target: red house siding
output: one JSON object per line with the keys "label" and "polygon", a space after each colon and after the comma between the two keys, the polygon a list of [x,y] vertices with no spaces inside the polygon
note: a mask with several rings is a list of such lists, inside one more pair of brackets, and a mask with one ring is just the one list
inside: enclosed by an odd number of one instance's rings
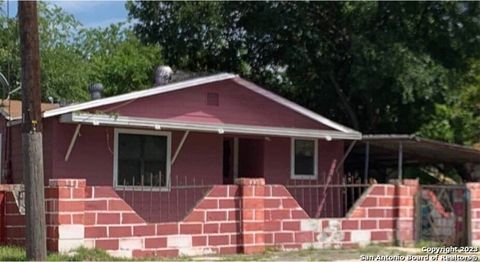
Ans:
{"label": "red house siding", "polygon": [[[318,123],[279,104],[253,92],[241,86],[230,80],[199,86],[139,99],[131,103],[128,103],[122,106],[122,103],[97,108],[91,111],[108,111],[112,110],[123,116],[132,116],[165,119],[190,122],[215,123],[222,123],[267,126],[324,129],[331,129]],[[207,105],[207,93],[214,93],[218,94],[219,100],[219,106],[215,106]]]}

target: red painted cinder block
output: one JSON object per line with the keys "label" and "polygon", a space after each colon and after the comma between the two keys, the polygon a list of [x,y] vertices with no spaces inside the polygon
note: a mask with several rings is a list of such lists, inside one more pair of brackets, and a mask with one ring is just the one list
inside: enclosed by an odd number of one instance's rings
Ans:
{"label": "red painted cinder block", "polygon": [[95,198],[119,198],[118,194],[116,193],[112,187],[108,187],[96,186],[93,189],[93,193]]}
{"label": "red painted cinder block", "polygon": [[156,234],[156,227],[153,223],[152,225],[147,225],[133,226],[133,235],[136,236],[151,236]]}
{"label": "red painted cinder block", "polygon": [[254,196],[257,197],[264,197],[265,193],[265,189],[264,186],[254,186]]}
{"label": "red painted cinder block", "polygon": [[180,234],[201,234],[202,232],[202,224],[186,224],[182,223],[181,225],[180,223]]}
{"label": "red painted cinder block", "polygon": [[364,208],[357,207],[351,212],[350,217],[353,218],[362,218],[366,217],[366,209]]}
{"label": "red painted cinder block", "polygon": [[291,218],[296,219],[302,219],[309,218],[308,214],[303,210],[291,210]]}
{"label": "red painted cinder block", "polygon": [[238,197],[240,196],[240,192],[239,187],[235,185],[232,185],[228,187],[228,191],[229,195],[227,196],[232,197]]}
{"label": "red painted cinder block", "polygon": [[209,235],[208,238],[208,245],[218,246],[219,245],[228,245],[229,243],[229,235]]}
{"label": "red painted cinder block", "polygon": [[99,224],[107,224],[111,225],[120,224],[120,213],[97,213],[97,218],[96,223]]}
{"label": "red painted cinder block", "polygon": [[131,209],[131,207],[126,203],[122,200],[108,200],[108,210],[113,211],[130,211]]}
{"label": "red painted cinder block", "polygon": [[160,223],[162,224],[157,224],[157,235],[165,235],[178,234],[179,232],[179,227],[177,223]]}
{"label": "red painted cinder block", "polygon": [[394,198],[390,197],[383,197],[378,199],[378,205],[381,207],[392,207],[394,204]]}
{"label": "red painted cinder block", "polygon": [[392,219],[387,219],[385,220],[379,220],[379,227],[380,229],[384,229],[388,228],[390,229],[394,228],[395,224],[395,221]]}
{"label": "red painted cinder block", "polygon": [[141,250],[135,249],[137,250],[132,250],[132,256],[135,257],[156,257],[157,255],[157,251],[155,250]]}
{"label": "red painted cinder block", "polygon": [[139,216],[135,213],[122,213],[121,216],[121,223],[124,224],[134,224],[145,223],[145,221]]}
{"label": "red painted cinder block", "polygon": [[294,242],[294,234],[290,232],[290,233],[281,232],[279,233],[275,233],[274,236],[274,242],[277,243],[290,243]]}
{"label": "red painted cinder block", "polygon": [[362,207],[376,207],[377,205],[377,198],[373,197],[366,197],[361,204]]}
{"label": "red painted cinder block", "polygon": [[239,223],[238,223],[232,222],[234,223],[221,223],[220,226],[220,233],[227,233],[236,232],[238,231],[240,226]]}
{"label": "red painted cinder block", "polygon": [[216,199],[204,199],[194,208],[199,209],[217,209],[218,207],[218,200]]}
{"label": "red painted cinder block", "polygon": [[107,209],[107,200],[86,200],[85,203],[85,210],[94,211],[106,211]]}
{"label": "red painted cinder block", "polygon": [[119,248],[119,240],[117,239],[98,239],[100,240],[95,240],[95,247],[98,248],[109,250],[118,250]]}
{"label": "red painted cinder block", "polygon": [[274,186],[272,186],[272,196],[275,197],[290,197],[290,194],[286,188],[282,186],[276,185]]}
{"label": "red painted cinder block", "polygon": [[284,220],[282,229],[285,231],[299,231],[300,229],[300,221],[285,221]]}
{"label": "red painted cinder block", "polygon": [[77,200],[79,201],[73,200],[75,201],[69,201],[59,200],[58,202],[57,200],[58,206],[58,210],[62,212],[77,212],[84,211],[85,209],[85,204],[83,200]]}
{"label": "red painted cinder block", "polygon": [[74,199],[78,198],[83,199],[85,196],[85,188],[72,188],[70,192],[71,194],[71,198],[75,198]]}
{"label": "red painted cinder block", "polygon": [[236,207],[240,204],[236,203],[236,200],[232,198],[228,199],[220,199],[219,202],[219,208],[222,209],[231,209]]}
{"label": "red painted cinder block", "polygon": [[74,224],[84,224],[84,214],[72,214],[71,217],[71,223]]}
{"label": "red painted cinder block", "polygon": [[108,233],[110,237],[123,237],[132,236],[132,227],[130,226],[113,226],[108,228]]}
{"label": "red painted cinder block", "polygon": [[227,215],[226,211],[207,211],[206,214],[206,221],[226,221],[227,219]]}
{"label": "red painted cinder block", "polygon": [[385,215],[384,209],[374,208],[371,208],[367,209],[367,216],[370,218],[383,218]]}
{"label": "red painted cinder block", "polygon": [[282,229],[282,222],[280,221],[269,221],[264,224],[265,230],[266,231],[270,232],[275,231],[281,231]]}
{"label": "red painted cinder block", "polygon": [[292,198],[282,199],[282,204],[284,208],[299,208],[299,205],[295,199]]}
{"label": "red painted cinder block", "polygon": [[359,229],[359,221],[357,220],[343,220],[342,223],[342,229],[345,230],[354,230]]}
{"label": "red painted cinder block", "polygon": [[238,221],[240,216],[240,211],[238,210],[229,210],[228,213],[228,220],[231,221]]}
{"label": "red painted cinder block", "polygon": [[377,227],[377,220],[363,220],[361,221],[360,222],[360,229],[366,230],[364,229],[376,229]]}
{"label": "red painted cinder block", "polygon": [[314,233],[312,232],[295,232],[294,236],[295,238],[295,242],[299,243],[312,242],[314,241]]}
{"label": "red painted cinder block", "polygon": [[86,227],[85,228],[85,238],[98,238],[107,237],[107,227],[103,226],[88,226]]}
{"label": "red painted cinder block", "polygon": [[387,241],[391,240],[389,236],[391,235],[391,233],[384,231],[380,231],[376,232],[375,231],[371,232],[371,240],[374,241]]}
{"label": "red painted cinder block", "polygon": [[265,198],[264,203],[265,208],[280,208],[282,205],[281,199],[266,199]]}
{"label": "red painted cinder block", "polygon": [[264,236],[265,244],[273,244],[273,233],[264,233]]}
{"label": "red painted cinder block", "polygon": [[257,198],[253,198],[249,199],[243,199],[242,204],[244,208],[264,208],[264,203],[263,199]]}
{"label": "red painted cinder block", "polygon": [[145,241],[145,248],[165,248],[167,245],[167,238],[165,237],[157,237],[153,238],[146,238]]}
{"label": "red painted cinder block", "polygon": [[219,185],[217,185],[212,188],[212,190],[206,195],[209,197],[227,197],[228,195],[228,190],[227,186]]}
{"label": "red painted cinder block", "polygon": [[96,222],[96,213],[90,212],[86,213],[85,213],[84,217],[84,221],[85,225],[94,225]]}
{"label": "red painted cinder block", "polygon": [[156,256],[163,257],[174,257],[179,255],[179,250],[177,249],[162,249],[164,250],[160,250],[156,251]]}
{"label": "red painted cinder block", "polygon": [[220,247],[219,249],[219,253],[222,254],[228,255],[229,254],[236,254],[241,252],[241,248],[239,247]]}
{"label": "red painted cinder block", "polygon": [[385,195],[386,191],[386,188],[384,186],[378,185],[374,185],[372,189],[369,194],[372,195],[381,195],[381,196]]}
{"label": "red painted cinder block", "polygon": [[243,252],[246,254],[252,254],[263,253],[265,250],[265,246],[263,245],[256,245],[252,246],[246,246],[243,248]]}
{"label": "red painted cinder block", "polygon": [[277,210],[271,210],[270,213],[270,219],[272,220],[276,220],[291,219],[292,217],[290,216],[291,214],[290,210],[286,209],[281,209]]}
{"label": "red painted cinder block", "polygon": [[219,224],[217,223],[210,223],[208,224],[204,224],[204,232],[205,234],[212,233],[218,233],[219,231]]}
{"label": "red painted cinder block", "polygon": [[264,223],[262,222],[247,222],[243,223],[243,230],[246,231],[263,231],[264,225]]}
{"label": "red painted cinder block", "polygon": [[192,245],[195,246],[206,246],[207,244],[207,236],[192,236]]}
{"label": "red painted cinder block", "polygon": [[198,210],[194,210],[183,220],[186,222],[204,222],[205,220],[205,211]]}

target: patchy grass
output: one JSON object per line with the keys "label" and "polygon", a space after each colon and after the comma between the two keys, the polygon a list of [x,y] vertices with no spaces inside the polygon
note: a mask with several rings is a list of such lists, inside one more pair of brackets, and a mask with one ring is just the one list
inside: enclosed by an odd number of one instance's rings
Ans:
{"label": "patchy grass", "polygon": [[[226,261],[319,261],[348,260],[359,259],[361,255],[407,255],[405,251],[391,247],[372,245],[364,248],[356,249],[309,249],[297,251],[279,251],[275,249],[267,249],[263,254],[245,255],[240,254],[236,255],[230,255],[226,256],[216,255],[201,257],[186,257],[182,256],[173,258],[154,258],[132,259],[113,257],[103,250],[95,249],[80,248],[70,254],[65,254],[53,253],[48,255],[48,261],[141,261]],[[0,247],[0,261],[26,261],[26,256],[24,248],[18,247]]]}

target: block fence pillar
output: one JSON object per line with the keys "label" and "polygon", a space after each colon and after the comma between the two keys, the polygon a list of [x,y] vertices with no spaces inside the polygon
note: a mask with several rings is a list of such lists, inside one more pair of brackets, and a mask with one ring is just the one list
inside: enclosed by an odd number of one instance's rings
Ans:
{"label": "block fence pillar", "polygon": [[403,184],[399,185],[396,191],[396,205],[397,210],[396,223],[396,236],[397,244],[403,246],[413,245],[415,241],[416,226],[416,205],[419,203],[416,203],[416,196],[419,191],[420,187],[418,179],[403,179]]}
{"label": "block fence pillar", "polygon": [[49,185],[46,189],[46,209],[47,231],[47,247],[49,251],[67,252],[84,245],[84,222],[85,200],[86,179],[49,179]]}
{"label": "block fence pillar", "polygon": [[265,180],[262,178],[240,178],[236,180],[236,184],[239,186],[241,198],[240,201],[240,224],[241,244],[244,254],[261,253],[265,251],[265,235],[264,230],[265,226],[264,211],[265,206],[264,202],[265,192]]}

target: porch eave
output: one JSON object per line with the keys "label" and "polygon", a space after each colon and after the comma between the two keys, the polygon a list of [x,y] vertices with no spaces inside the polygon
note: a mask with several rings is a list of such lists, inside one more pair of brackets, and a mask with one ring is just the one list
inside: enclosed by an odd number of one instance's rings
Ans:
{"label": "porch eave", "polygon": [[291,128],[244,125],[225,124],[195,123],[183,122],[160,119],[136,117],[101,114],[96,114],[81,112],[75,112],[62,115],[59,122],[65,123],[90,125],[99,126],[108,126],[138,128],[145,128],[157,130],[184,130],[215,133],[222,134],[241,134],[254,135],[277,136],[288,137],[311,138],[322,138],[326,140],[361,140],[361,133],[357,132],[344,132],[329,130],[303,129]]}

